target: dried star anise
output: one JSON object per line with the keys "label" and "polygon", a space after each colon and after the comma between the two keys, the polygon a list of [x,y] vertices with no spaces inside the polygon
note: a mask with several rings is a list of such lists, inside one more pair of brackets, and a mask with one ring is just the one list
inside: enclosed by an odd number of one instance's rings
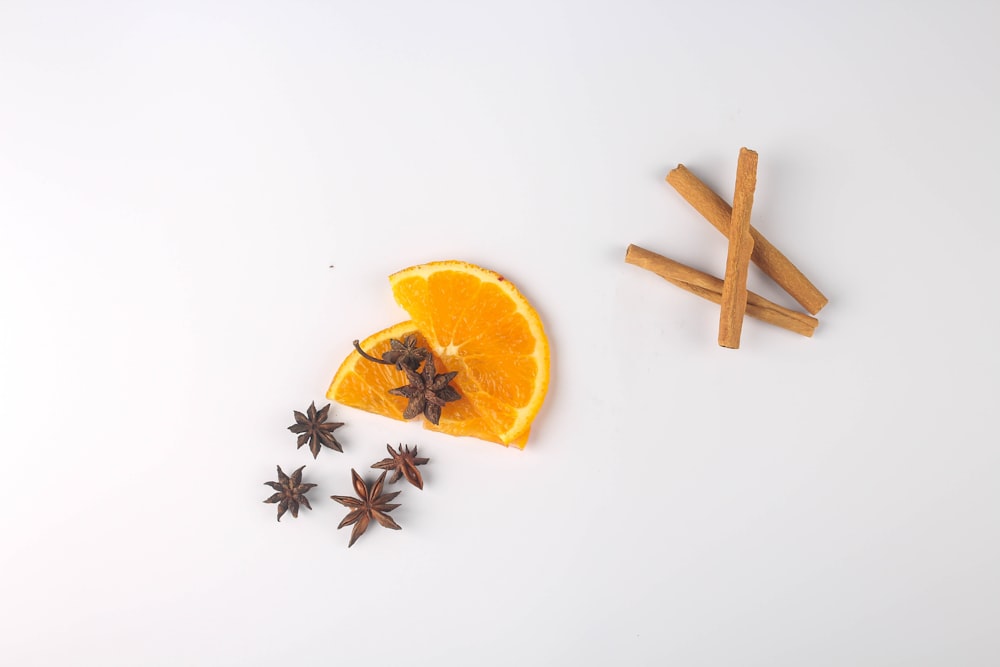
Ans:
{"label": "dried star anise", "polygon": [[380,360],[368,354],[361,348],[358,340],[353,341],[353,345],[360,355],[369,361],[389,365],[395,365],[398,370],[403,370],[404,368],[417,369],[422,361],[429,357],[429,350],[417,345],[417,339],[415,335],[408,335],[402,341],[395,339],[390,339],[390,350],[383,353]]}
{"label": "dried star anise", "polygon": [[403,369],[410,384],[405,386],[390,389],[388,393],[405,397],[410,400],[403,414],[404,419],[411,419],[422,412],[426,419],[436,426],[439,422],[442,407],[445,403],[457,400],[461,398],[457,391],[448,384],[457,375],[455,371],[437,375],[432,357],[425,361],[423,369],[420,373],[405,367]]}
{"label": "dried star anise", "polygon": [[302,471],[305,466],[300,467],[289,476],[282,471],[281,467],[277,466],[278,481],[265,482],[264,484],[278,491],[262,502],[272,504],[277,503],[277,520],[279,521],[284,513],[290,510],[293,517],[297,518],[300,504],[311,510],[311,506],[305,494],[317,485],[310,483],[302,483]]}
{"label": "dried star anise", "polygon": [[420,489],[423,488],[422,476],[417,466],[427,464],[429,459],[417,456],[417,445],[410,451],[409,446],[401,444],[398,452],[387,443],[387,449],[391,458],[387,458],[375,463],[370,467],[390,471],[394,471],[394,475],[390,478],[389,482],[394,483],[404,476],[413,485]]}
{"label": "dried star anise", "polygon": [[313,401],[305,413],[294,411],[296,423],[288,427],[290,431],[299,435],[297,441],[297,449],[301,447],[308,442],[310,450],[316,459],[322,445],[339,452],[343,451],[340,444],[333,435],[333,431],[345,424],[337,422],[326,422],[330,407],[329,403],[318,412]]}
{"label": "dried star anise", "polygon": [[354,524],[349,544],[349,548],[365,532],[372,518],[384,527],[400,531],[401,528],[387,513],[400,506],[389,502],[397,496],[400,492],[382,493],[386,472],[383,472],[370,489],[356,471],[352,469],[352,482],[358,498],[347,496],[330,496],[333,500],[352,509],[338,525],[338,529]]}

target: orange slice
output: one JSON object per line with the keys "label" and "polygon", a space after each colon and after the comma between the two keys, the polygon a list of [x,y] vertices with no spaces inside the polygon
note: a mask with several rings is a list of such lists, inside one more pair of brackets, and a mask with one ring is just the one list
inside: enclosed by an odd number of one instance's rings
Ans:
{"label": "orange slice", "polygon": [[[364,359],[354,350],[344,361],[336,373],[327,392],[328,398],[344,405],[400,420],[408,399],[386,393],[389,389],[406,384],[405,376],[393,366],[373,363]],[[437,427],[424,420],[425,427],[453,435],[466,435],[504,444],[493,430],[493,421],[480,415],[471,401],[461,400],[446,404]],[[377,358],[390,349],[390,340],[394,338],[401,340],[409,335],[416,335],[419,345],[427,347],[428,342],[412,322],[402,322],[370,336],[360,343],[362,349]],[[509,443],[523,448],[527,441],[528,432]],[[435,357],[435,364],[440,370],[448,365],[439,357]]]}
{"label": "orange slice", "polygon": [[414,325],[423,335],[428,347],[442,361],[443,369],[459,372],[453,383],[466,400],[477,414],[475,429],[483,428],[502,444],[515,444],[525,435],[541,407],[548,387],[550,352],[542,323],[536,311],[510,281],[497,273],[462,261],[442,261],[414,266],[391,275],[389,279],[396,300],[409,314]]}

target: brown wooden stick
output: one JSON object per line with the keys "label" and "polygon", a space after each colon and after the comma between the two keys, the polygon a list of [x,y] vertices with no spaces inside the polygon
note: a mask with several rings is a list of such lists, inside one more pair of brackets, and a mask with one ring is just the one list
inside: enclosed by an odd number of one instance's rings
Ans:
{"label": "brown wooden stick", "polygon": [[[758,230],[751,226],[750,232],[754,240],[754,246],[751,260],[778,284],[810,313],[815,314],[825,306],[828,300],[802,273],[797,267],[765,238]],[[666,180],[686,201],[728,238],[728,232],[732,215],[732,209],[726,202],[695,176],[682,163],[668,174]]]}
{"label": "brown wooden stick", "polygon": [[742,327],[747,301],[747,275],[754,242],[749,232],[751,213],[756,185],[757,153],[744,147],[739,154],[733,203],[733,214],[729,229],[729,243],[721,302],[718,341],[720,346],[733,349],[739,349]]}
{"label": "brown wooden stick", "polygon": [[[625,262],[653,272],[675,285],[715,303],[721,303],[723,283],[720,279],[635,245],[630,245],[626,251]],[[816,318],[785,308],[768,300],[748,290],[746,311],[747,315],[810,338],[819,324]]]}

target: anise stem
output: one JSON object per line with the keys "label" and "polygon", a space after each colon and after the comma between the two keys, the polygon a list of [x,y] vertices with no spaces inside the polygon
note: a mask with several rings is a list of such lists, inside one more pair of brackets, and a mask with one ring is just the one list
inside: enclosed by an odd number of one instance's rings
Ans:
{"label": "anise stem", "polygon": [[359,344],[359,340],[354,340],[353,345],[357,352],[365,359],[369,361],[381,364],[388,365],[395,365],[394,362],[386,361],[385,360],[376,358],[368,354],[361,348]]}

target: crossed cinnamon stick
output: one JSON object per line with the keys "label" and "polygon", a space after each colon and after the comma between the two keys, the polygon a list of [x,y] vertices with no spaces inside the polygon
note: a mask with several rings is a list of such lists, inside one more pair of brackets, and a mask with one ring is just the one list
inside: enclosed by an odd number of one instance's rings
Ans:
{"label": "crossed cinnamon stick", "polygon": [[626,253],[626,262],[651,271],[680,287],[721,305],[719,335],[719,345],[738,349],[744,315],[748,315],[806,336],[812,336],[818,323],[816,318],[783,307],[747,290],[746,285],[749,261],[755,263],[809,312],[815,315],[827,302],[827,298],[774,246],[749,223],[756,184],[757,153],[742,147],[738,161],[736,184],[732,207],[681,164],[666,177],[667,182],[729,240],[725,277],[720,279],[631,244]]}

